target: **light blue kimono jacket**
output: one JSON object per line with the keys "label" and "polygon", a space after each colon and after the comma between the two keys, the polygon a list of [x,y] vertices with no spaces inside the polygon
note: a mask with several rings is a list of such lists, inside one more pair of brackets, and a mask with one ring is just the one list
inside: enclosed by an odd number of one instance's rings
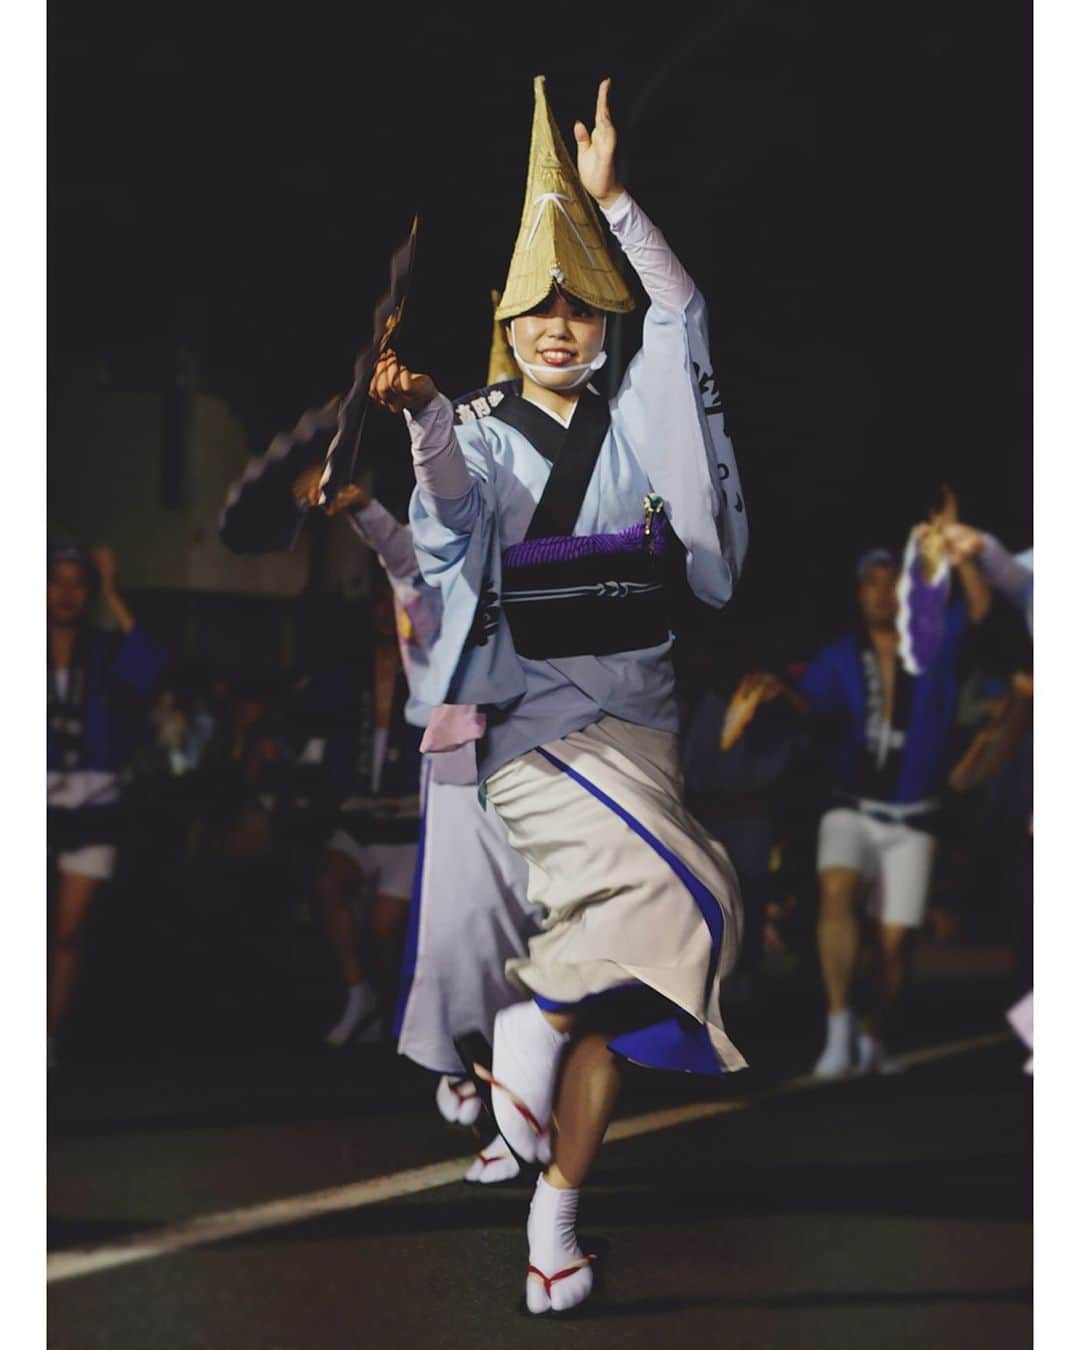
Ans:
{"label": "light blue kimono jacket", "polygon": [[[531,660],[518,658],[500,602],[503,550],[523,540],[552,468],[550,462],[518,431],[490,414],[454,427],[471,479],[468,491],[456,499],[439,498],[418,487],[412,495],[410,517],[417,556],[425,582],[440,589],[443,602],[442,630],[413,692],[432,707],[443,702],[480,705],[488,715],[488,733],[477,751],[481,780],[510,759],[611,715],[660,730],[678,730],[670,638],[660,646],[610,655]],[[687,550],[687,577],[698,598],[719,609],[729,600],[747,551],[748,525],[732,444],[727,436],[708,349],[706,306],[696,288],[682,314],[653,304],[646,313],[642,343],[610,405],[610,423],[574,529],[575,536],[615,532],[643,520],[643,499],[649,492],[661,495],[669,522]],[[478,629],[486,641],[469,640]]]}

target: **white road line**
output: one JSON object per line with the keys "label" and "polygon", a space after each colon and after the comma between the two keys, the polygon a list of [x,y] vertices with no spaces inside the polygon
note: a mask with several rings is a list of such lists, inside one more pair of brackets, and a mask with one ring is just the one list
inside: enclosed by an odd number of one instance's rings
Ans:
{"label": "white road line", "polygon": [[339,1211],[373,1204],[460,1181],[474,1154],[363,1181],[179,1222],[93,1248],[78,1248],[48,1255],[47,1281],[68,1279],[119,1266]]}
{"label": "white road line", "polygon": [[[460,1181],[472,1158],[468,1156],[397,1172],[359,1182],[182,1221],[95,1247],[77,1248],[49,1254],[47,1262],[47,1282],[58,1282],[304,1220],[395,1199]],[[755,1098],[680,1105],[613,1122],[605,1139],[614,1142],[746,1109],[755,1104]],[[897,1057],[905,1068],[996,1045],[1011,1038],[1005,1031],[929,1047]],[[758,1097],[760,1101],[849,1079],[825,1080],[808,1075],[790,1080]]]}

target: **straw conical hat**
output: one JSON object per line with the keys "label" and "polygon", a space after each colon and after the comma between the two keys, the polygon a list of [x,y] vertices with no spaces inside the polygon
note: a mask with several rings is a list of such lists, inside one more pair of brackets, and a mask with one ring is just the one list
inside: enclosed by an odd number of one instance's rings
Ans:
{"label": "straw conical hat", "polygon": [[596,308],[610,312],[627,312],[635,308],[631,293],[608,253],[597,209],[581,183],[547,103],[543,75],[534,78],[534,113],[526,193],[522,221],[496,319],[508,319],[527,312],[547,296],[554,283]]}
{"label": "straw conical hat", "polygon": [[[519,378],[519,371],[507,338],[503,322],[496,317],[493,322],[493,326],[486,385]],[[501,297],[498,291],[492,290],[491,297],[493,312],[497,312]]]}

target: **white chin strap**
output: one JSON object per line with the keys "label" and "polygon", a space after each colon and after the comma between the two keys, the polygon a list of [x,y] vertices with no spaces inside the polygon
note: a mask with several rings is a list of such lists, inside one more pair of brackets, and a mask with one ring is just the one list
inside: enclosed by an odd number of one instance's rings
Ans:
{"label": "white chin strap", "polygon": [[[546,364],[526,362],[518,353],[514,332],[514,318],[509,321],[509,341],[516,362],[523,372],[539,384],[563,390],[577,389],[588,382],[589,378],[605,364],[608,355],[602,346],[606,338],[606,314],[603,319],[601,349],[591,362],[569,364],[561,366],[550,366]],[[577,377],[567,382],[561,378],[569,373]]]}

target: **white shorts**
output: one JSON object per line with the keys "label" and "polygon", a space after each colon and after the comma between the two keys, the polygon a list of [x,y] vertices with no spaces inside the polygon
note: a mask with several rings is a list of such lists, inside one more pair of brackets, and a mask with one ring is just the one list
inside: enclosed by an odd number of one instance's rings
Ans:
{"label": "white shorts", "polygon": [[326,848],[340,853],[349,858],[364,874],[366,890],[374,894],[391,896],[407,902],[411,897],[418,854],[418,844],[359,844],[344,828],[337,828],[327,842]]}
{"label": "white shorts", "polygon": [[932,835],[902,822],[886,823],[849,808],[837,808],[827,812],[820,822],[818,841],[817,866],[819,873],[829,868],[851,868],[858,871],[869,889],[867,901],[869,912],[883,924],[917,929],[925,919],[937,842]]}
{"label": "white shorts", "polygon": [[94,844],[58,854],[57,866],[61,872],[77,875],[101,881],[110,879],[114,872],[117,850],[114,845]]}

